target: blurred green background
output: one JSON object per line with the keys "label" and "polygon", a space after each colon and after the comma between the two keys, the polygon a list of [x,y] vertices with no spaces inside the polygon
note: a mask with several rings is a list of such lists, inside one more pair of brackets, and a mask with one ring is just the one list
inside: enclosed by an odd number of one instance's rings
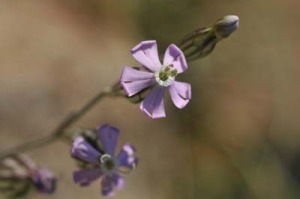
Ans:
{"label": "blurred green background", "polygon": [[[186,109],[178,110],[166,99],[167,119],[151,120],[134,105],[123,99],[106,99],[75,125],[82,128],[94,127],[103,123],[117,125],[121,130],[121,144],[128,141],[136,146],[141,161],[138,169],[126,177],[125,189],[116,193],[116,199],[253,199],[300,199],[300,97],[299,36],[300,2],[296,0],[138,0],[117,1],[105,0],[28,0],[24,1],[2,0],[0,5],[0,150],[14,146],[25,141],[46,135],[70,112],[77,109],[98,92],[115,82],[120,76],[122,69],[125,65],[132,66],[137,64],[130,54],[130,49],[142,40],[153,39],[157,40],[162,53],[168,44],[176,42],[186,34],[198,27],[211,25],[219,18],[225,15],[234,14],[240,17],[240,29],[229,38],[219,43],[213,53],[204,59],[190,63],[188,72],[180,78],[191,83],[193,97]],[[70,147],[61,141],[29,153],[40,164],[54,170],[59,178],[58,192],[50,198],[86,198],[93,199],[100,198],[100,180],[85,189],[72,183],[72,172],[76,167],[70,156]],[[33,195],[29,198],[48,198],[40,195]]]}

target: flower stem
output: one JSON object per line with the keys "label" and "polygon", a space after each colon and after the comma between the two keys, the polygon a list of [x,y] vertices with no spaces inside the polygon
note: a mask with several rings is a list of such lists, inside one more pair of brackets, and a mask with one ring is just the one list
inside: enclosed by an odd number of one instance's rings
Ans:
{"label": "flower stem", "polygon": [[36,148],[44,146],[53,142],[57,140],[62,137],[65,133],[67,128],[68,128],[76,122],[81,118],[98,103],[103,99],[106,97],[111,96],[119,96],[119,89],[120,89],[118,84],[115,84],[114,86],[101,92],[96,95],[91,99],[81,108],[77,111],[70,114],[62,120],[52,133],[44,137],[40,138],[30,141],[27,142],[17,146],[0,152],[0,160],[8,156],[11,156],[19,153],[22,152],[28,151]]}
{"label": "flower stem", "polygon": [[15,155],[21,152],[24,152],[32,149],[37,148],[41,146],[43,146],[52,142],[59,138],[53,134],[50,134],[50,135],[30,141],[27,142],[17,146],[0,152],[0,160],[5,158],[6,157]]}

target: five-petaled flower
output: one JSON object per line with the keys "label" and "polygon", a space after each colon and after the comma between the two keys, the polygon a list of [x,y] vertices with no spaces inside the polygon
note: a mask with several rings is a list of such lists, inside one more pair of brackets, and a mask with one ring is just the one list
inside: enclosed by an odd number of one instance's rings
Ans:
{"label": "five-petaled flower", "polygon": [[114,185],[117,189],[122,189],[124,184],[124,180],[120,173],[122,167],[130,170],[134,168],[137,164],[138,159],[134,155],[135,150],[133,146],[129,144],[123,145],[122,149],[119,154],[115,157],[115,150],[117,143],[119,132],[117,128],[107,125],[103,125],[96,130],[97,139],[103,148],[96,146],[92,146],[83,136],[79,136],[74,140],[72,150],[72,156],[82,161],[86,162],[90,164],[90,168],[86,169],[82,169],[74,172],[73,175],[74,182],[79,184],[82,186],[87,186],[93,181],[101,177],[102,179],[101,185],[102,189],[102,194],[105,196],[113,196],[114,194],[113,189]]}
{"label": "five-petaled flower", "polygon": [[148,88],[153,88],[140,105],[141,110],[143,111],[152,118],[161,118],[166,116],[164,108],[164,101],[163,101],[165,90],[168,89],[172,100],[176,107],[181,108],[185,107],[191,98],[191,86],[187,83],[175,81],[176,76],[186,70],[188,66],[183,52],[174,44],[169,45],[164,55],[163,64],[160,63],[156,41],[151,40],[149,41],[143,41],[132,49],[131,52],[134,58],[144,66],[140,70],[126,66],[123,71],[120,82],[126,93],[130,97]]}

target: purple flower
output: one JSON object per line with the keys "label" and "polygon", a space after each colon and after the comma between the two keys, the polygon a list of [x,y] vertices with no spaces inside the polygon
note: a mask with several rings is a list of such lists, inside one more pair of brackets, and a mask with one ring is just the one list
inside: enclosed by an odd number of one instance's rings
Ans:
{"label": "purple flower", "polygon": [[51,194],[55,192],[56,188],[56,178],[52,172],[47,169],[38,167],[34,161],[28,156],[23,154],[21,155],[17,155],[13,157],[9,157],[3,160],[0,164],[0,180],[9,185],[1,188],[1,190],[12,196],[25,196],[32,189],[30,188],[34,188],[39,192],[43,194]]}
{"label": "purple flower", "polygon": [[53,173],[49,170],[44,168],[39,168],[32,159],[28,156],[24,155],[20,155],[19,157],[20,159],[27,168],[28,169],[29,177],[39,192],[45,194],[50,194],[55,192],[56,188],[56,184],[57,180]]}
{"label": "purple flower", "polygon": [[143,41],[132,49],[131,52],[134,58],[145,67],[140,70],[125,66],[120,82],[126,93],[130,97],[148,88],[153,87],[153,88],[140,105],[140,109],[152,118],[162,118],[166,116],[164,108],[164,101],[163,101],[165,90],[168,89],[172,100],[176,107],[180,108],[180,109],[185,107],[191,98],[191,86],[187,83],[175,81],[177,75],[185,71],[188,66],[183,52],[174,44],[169,45],[164,55],[163,64],[161,64],[158,54],[156,41],[151,40],[149,41]]}
{"label": "purple flower", "polygon": [[43,168],[38,170],[32,175],[32,179],[34,184],[39,191],[40,192],[44,194],[50,194],[55,192],[56,188],[56,181],[57,181],[55,177],[52,172],[46,169]]}
{"label": "purple flower", "polygon": [[79,184],[82,186],[88,186],[92,182],[101,177],[102,179],[101,185],[102,189],[102,194],[105,196],[113,196],[114,194],[113,190],[115,186],[118,189],[122,189],[124,184],[124,179],[120,174],[121,168],[133,169],[137,164],[137,158],[133,156],[135,151],[134,147],[129,144],[125,144],[120,152],[116,157],[115,150],[119,134],[119,130],[118,129],[108,125],[104,125],[96,130],[97,138],[103,148],[103,152],[100,148],[93,146],[86,140],[81,135],[74,140],[72,150],[72,156],[78,159],[91,164],[91,168],[78,170],[73,173],[74,182]]}

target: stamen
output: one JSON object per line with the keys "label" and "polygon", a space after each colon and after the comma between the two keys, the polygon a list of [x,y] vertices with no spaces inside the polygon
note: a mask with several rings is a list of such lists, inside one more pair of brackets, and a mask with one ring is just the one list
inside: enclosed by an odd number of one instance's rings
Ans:
{"label": "stamen", "polygon": [[159,75],[160,80],[165,81],[168,79],[168,74],[164,71],[162,72],[160,72]]}
{"label": "stamen", "polygon": [[170,73],[170,74],[172,77],[176,77],[177,75],[177,70],[175,69],[176,70],[172,70]]}
{"label": "stamen", "polygon": [[167,73],[171,70],[170,67],[171,66],[168,66],[164,68],[164,71]]}
{"label": "stamen", "polygon": [[177,75],[177,70],[175,69],[171,70],[173,67],[173,65],[169,65],[167,66],[162,66],[161,69],[156,72],[155,75],[157,83],[162,86],[168,86],[172,84],[175,79],[175,78]]}
{"label": "stamen", "polygon": [[117,164],[118,164],[115,158],[114,159],[111,155],[107,154],[103,154],[100,158],[100,166],[102,170],[106,173],[108,173],[112,172],[117,168]]}

